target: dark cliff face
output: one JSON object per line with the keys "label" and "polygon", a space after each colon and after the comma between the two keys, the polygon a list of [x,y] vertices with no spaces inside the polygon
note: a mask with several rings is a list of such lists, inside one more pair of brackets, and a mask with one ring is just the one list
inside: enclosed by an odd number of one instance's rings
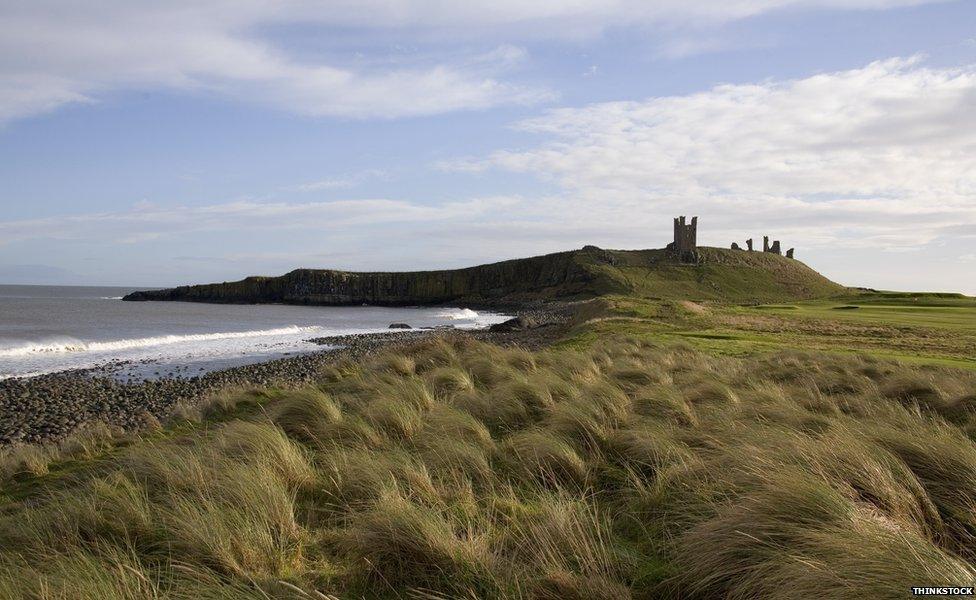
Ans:
{"label": "dark cliff face", "polygon": [[576,297],[592,295],[595,277],[585,266],[585,256],[592,252],[573,251],[454,270],[409,272],[349,272],[330,270],[299,269],[278,277],[250,277],[237,282],[186,286],[169,289],[131,293],[124,300],[171,300],[228,303],[274,303],[332,305],[423,305],[462,302],[488,305],[523,301],[543,297]]}

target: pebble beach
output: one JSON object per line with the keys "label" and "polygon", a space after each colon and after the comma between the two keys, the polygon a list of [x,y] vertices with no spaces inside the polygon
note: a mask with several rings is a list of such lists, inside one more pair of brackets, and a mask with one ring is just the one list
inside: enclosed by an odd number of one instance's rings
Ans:
{"label": "pebble beach", "polygon": [[466,335],[499,343],[538,347],[549,342],[568,318],[565,310],[537,309],[520,313],[521,325],[505,324],[488,329],[469,331],[442,329],[392,330],[386,333],[326,337],[309,340],[324,346],[323,350],[196,375],[185,373],[139,381],[123,381],[111,375],[120,365],[108,365],[93,369],[67,371],[27,378],[11,378],[0,381],[0,446],[56,443],[86,425],[100,423],[126,431],[141,429],[154,422],[167,420],[180,407],[192,407],[228,388],[300,386],[312,382],[324,368],[344,358],[363,358],[381,349],[414,342],[429,336],[446,335]]}

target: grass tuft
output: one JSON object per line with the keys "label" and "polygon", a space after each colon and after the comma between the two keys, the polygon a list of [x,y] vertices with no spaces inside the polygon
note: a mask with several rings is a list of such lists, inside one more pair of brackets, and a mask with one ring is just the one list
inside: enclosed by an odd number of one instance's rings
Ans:
{"label": "grass tuft", "polygon": [[443,512],[419,505],[395,493],[386,493],[370,509],[352,515],[340,538],[339,547],[363,568],[364,576],[378,588],[393,592],[404,588],[435,589],[454,591],[491,588],[489,556],[483,542],[463,528],[463,524],[453,523],[446,518]]}
{"label": "grass tuft", "polygon": [[440,367],[431,371],[428,376],[431,386],[435,393],[440,398],[449,398],[456,394],[474,389],[474,383],[470,375],[465,371],[458,367]]}
{"label": "grass tuft", "polygon": [[311,442],[327,437],[333,426],[342,421],[342,412],[334,400],[319,390],[308,389],[288,393],[275,407],[274,418],[275,423],[291,437],[297,440]]}
{"label": "grass tuft", "polygon": [[512,435],[504,440],[500,446],[498,460],[509,473],[514,481],[534,481],[549,485],[571,485],[580,486],[584,484],[587,476],[587,466],[571,445],[556,435],[543,429],[528,429]]}

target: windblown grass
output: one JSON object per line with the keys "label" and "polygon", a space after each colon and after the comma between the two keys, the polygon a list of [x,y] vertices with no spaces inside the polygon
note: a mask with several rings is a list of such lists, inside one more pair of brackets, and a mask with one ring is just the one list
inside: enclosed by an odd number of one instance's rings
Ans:
{"label": "windblown grass", "polygon": [[972,373],[794,351],[754,358],[714,358],[685,346],[658,347],[635,339],[606,340],[585,351],[555,350],[532,353],[448,337],[325,371],[317,386],[295,391],[247,391],[219,396],[191,428],[123,440],[99,430],[55,448],[20,447],[4,451],[0,465],[7,501],[0,516],[0,596],[7,598],[359,598],[880,598],[905,596],[911,586],[976,584],[976,377]]}

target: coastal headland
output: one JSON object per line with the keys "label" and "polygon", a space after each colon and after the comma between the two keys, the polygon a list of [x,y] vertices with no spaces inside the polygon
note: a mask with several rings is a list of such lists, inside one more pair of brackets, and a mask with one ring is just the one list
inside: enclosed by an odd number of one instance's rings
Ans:
{"label": "coastal headland", "polygon": [[841,294],[846,288],[830,281],[800,261],[767,252],[751,252],[705,247],[697,248],[697,261],[690,265],[669,249],[631,250],[610,250],[589,246],[581,249],[452,270],[404,272],[353,272],[324,269],[297,269],[278,277],[256,276],[237,281],[133,292],[123,299],[127,301],[180,301],[230,303],[276,303],[322,305],[349,305],[368,304],[394,306],[456,303],[475,306],[519,308],[528,304],[556,300],[581,300],[611,294],[631,294],[662,298],[748,302],[801,300]]}

